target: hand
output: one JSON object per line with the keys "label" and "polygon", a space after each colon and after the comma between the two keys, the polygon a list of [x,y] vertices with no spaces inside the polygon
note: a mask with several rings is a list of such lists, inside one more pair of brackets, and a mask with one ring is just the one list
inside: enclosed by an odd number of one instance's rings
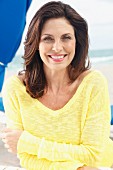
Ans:
{"label": "hand", "polygon": [[5,128],[2,132],[1,136],[2,140],[4,143],[4,147],[8,149],[8,152],[17,153],[17,144],[20,137],[23,131],[21,130],[14,130],[7,128]]}
{"label": "hand", "polygon": [[86,166],[82,166],[84,167],[80,167],[76,170],[100,170],[98,168]]}

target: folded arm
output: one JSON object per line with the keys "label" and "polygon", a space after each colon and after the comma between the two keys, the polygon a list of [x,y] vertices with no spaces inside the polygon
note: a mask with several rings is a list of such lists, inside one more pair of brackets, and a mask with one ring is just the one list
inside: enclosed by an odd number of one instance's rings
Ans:
{"label": "folded arm", "polygon": [[[86,117],[86,120],[83,129],[81,133],[81,137],[80,144],[78,145],[74,145],[66,143],[59,143],[55,141],[51,141],[33,135],[27,131],[24,130],[21,135],[18,142],[18,155],[20,155],[20,159],[24,159],[25,152],[28,155],[34,155],[39,160],[47,160],[53,163],[54,162],[76,162],[76,161],[82,164],[93,166],[97,166],[99,164],[106,141],[109,135],[109,127],[110,119],[109,115],[110,110],[109,105],[109,100],[107,88],[106,87],[101,89],[100,89],[96,95],[92,97],[91,98],[88,109]],[[22,122],[18,103],[16,99],[16,95],[12,97],[11,93],[9,96],[4,98],[5,109],[8,119],[8,126],[13,129],[22,129],[23,131],[23,126]],[[14,103],[17,102],[16,104]]]}

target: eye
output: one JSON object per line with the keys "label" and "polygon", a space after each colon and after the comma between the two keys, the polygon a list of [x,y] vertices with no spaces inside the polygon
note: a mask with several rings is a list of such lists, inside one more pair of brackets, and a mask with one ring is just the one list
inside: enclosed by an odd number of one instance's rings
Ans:
{"label": "eye", "polygon": [[62,38],[63,41],[67,41],[72,39],[72,37],[68,35],[64,35]]}
{"label": "eye", "polygon": [[43,41],[47,43],[53,42],[55,40],[51,37],[49,36],[44,38],[43,37]]}

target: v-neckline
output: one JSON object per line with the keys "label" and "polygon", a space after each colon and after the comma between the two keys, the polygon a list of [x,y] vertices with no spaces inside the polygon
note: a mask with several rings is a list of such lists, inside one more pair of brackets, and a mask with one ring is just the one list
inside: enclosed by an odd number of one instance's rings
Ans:
{"label": "v-neckline", "polygon": [[[62,113],[64,111],[70,108],[70,107],[76,99],[80,93],[81,89],[82,90],[84,86],[84,84],[87,80],[88,79],[90,78],[95,71],[96,70],[93,70],[89,72],[82,80],[73,96],[69,99],[69,100],[62,108],[55,110],[52,109],[46,106],[37,99],[34,100],[34,98],[32,98],[34,101],[35,106],[36,104],[36,108],[37,106],[41,108],[41,110],[44,110],[44,112],[52,113],[53,114],[54,112],[55,115],[58,114]],[[17,80],[25,87],[22,83],[20,79],[16,76]]]}

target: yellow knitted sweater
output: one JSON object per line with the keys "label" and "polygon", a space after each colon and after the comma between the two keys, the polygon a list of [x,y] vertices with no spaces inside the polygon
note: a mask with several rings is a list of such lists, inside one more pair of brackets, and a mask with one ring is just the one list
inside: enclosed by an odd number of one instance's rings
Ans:
{"label": "yellow knitted sweater", "polygon": [[106,166],[110,167],[113,163],[113,142],[109,139],[110,131],[110,107],[108,91],[107,82],[104,76],[98,71],[92,71],[84,78],[82,82],[79,86],[76,92],[73,96],[64,107],[58,110],[54,111],[48,108],[36,99],[32,98],[26,91],[25,87],[19,79],[15,76],[13,76],[8,80],[6,82],[3,89],[3,99],[5,108],[5,112],[7,116],[7,124],[9,128],[16,129],[22,129],[23,131],[18,142],[18,156],[20,160],[21,165],[28,170],[75,170],[79,167],[83,165],[93,166],[97,167],[102,166]]}

